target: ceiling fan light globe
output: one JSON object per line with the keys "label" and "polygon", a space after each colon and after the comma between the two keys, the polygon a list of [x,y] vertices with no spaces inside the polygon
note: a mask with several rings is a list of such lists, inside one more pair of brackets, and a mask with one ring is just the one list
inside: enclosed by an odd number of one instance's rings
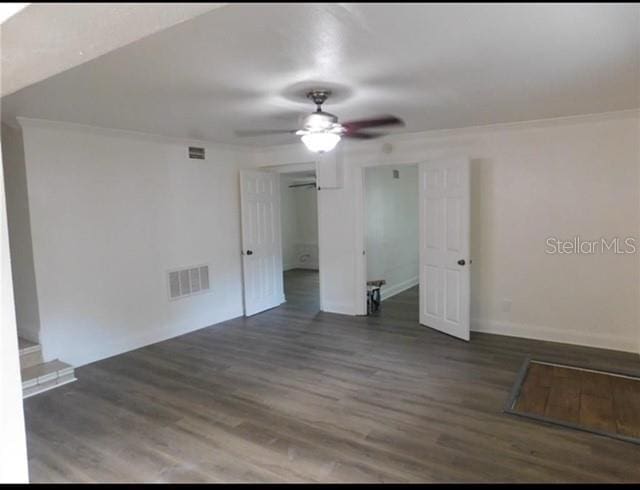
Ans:
{"label": "ceiling fan light globe", "polygon": [[334,149],[342,137],[338,134],[330,132],[311,132],[301,136],[301,139],[309,151],[316,153],[321,153],[328,152]]}
{"label": "ceiling fan light globe", "polygon": [[314,112],[305,118],[303,126],[306,129],[310,131],[320,131],[328,129],[332,127],[337,121],[337,117],[331,114],[324,112]]}

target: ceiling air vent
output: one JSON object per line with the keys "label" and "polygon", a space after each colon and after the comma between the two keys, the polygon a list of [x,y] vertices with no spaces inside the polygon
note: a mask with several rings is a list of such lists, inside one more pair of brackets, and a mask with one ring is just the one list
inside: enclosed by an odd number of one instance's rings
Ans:
{"label": "ceiling air vent", "polygon": [[210,289],[209,276],[209,268],[207,264],[200,266],[195,266],[183,269],[168,272],[168,276],[169,298],[173,300],[206,292]]}
{"label": "ceiling air vent", "polygon": [[205,159],[205,149],[201,147],[194,147],[190,146],[189,149],[189,158],[192,159]]}

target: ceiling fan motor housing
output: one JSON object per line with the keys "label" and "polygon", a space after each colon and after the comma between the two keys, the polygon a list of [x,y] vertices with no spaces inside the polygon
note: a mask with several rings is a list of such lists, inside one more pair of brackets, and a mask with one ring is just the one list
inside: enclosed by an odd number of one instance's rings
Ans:
{"label": "ceiling fan motor housing", "polygon": [[318,111],[321,111],[320,107],[327,99],[331,94],[331,90],[321,89],[317,89],[311,91],[307,93],[307,97],[312,100],[318,107]]}

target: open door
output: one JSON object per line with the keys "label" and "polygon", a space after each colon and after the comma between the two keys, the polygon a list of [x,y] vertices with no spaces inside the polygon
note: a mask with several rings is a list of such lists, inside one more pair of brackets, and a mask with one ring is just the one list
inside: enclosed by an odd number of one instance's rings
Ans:
{"label": "open door", "polygon": [[470,252],[469,248],[470,228],[470,167],[468,159],[454,159],[421,163],[419,168],[420,188],[420,323],[453,336],[466,340],[470,339]]}
{"label": "open door", "polygon": [[241,196],[242,247],[244,294],[244,303],[245,315],[249,316],[277,306],[284,302],[282,266],[281,229],[279,174],[253,170],[241,170],[240,174]]}

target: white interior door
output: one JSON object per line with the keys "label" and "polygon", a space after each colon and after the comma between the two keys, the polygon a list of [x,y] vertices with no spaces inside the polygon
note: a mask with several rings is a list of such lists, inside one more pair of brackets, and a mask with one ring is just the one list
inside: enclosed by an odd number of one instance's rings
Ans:
{"label": "white interior door", "polygon": [[453,336],[466,340],[470,339],[470,253],[469,249],[470,227],[470,167],[468,159],[457,159],[421,163],[419,170],[420,192],[420,323]]}
{"label": "white interior door", "polygon": [[284,302],[281,236],[280,185],[279,174],[253,170],[242,170],[240,174],[241,188],[242,251],[245,315],[249,316],[279,305]]}

